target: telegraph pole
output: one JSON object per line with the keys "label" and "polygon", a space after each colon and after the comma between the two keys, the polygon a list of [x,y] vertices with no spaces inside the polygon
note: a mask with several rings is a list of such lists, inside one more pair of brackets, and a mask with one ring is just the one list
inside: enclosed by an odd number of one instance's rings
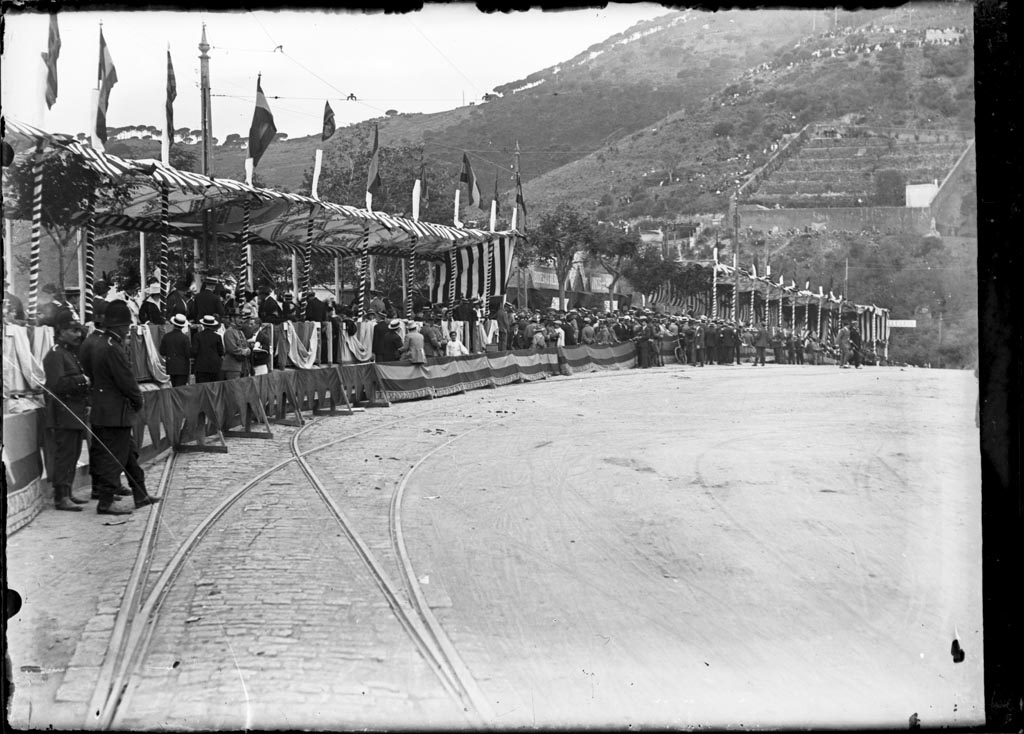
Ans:
{"label": "telegraph pole", "polygon": [[[201,122],[202,149],[201,156],[201,173],[205,176],[213,177],[213,171],[210,147],[210,141],[212,133],[212,120],[210,98],[210,88],[209,57],[207,53],[210,48],[206,38],[205,24],[203,24],[201,40],[198,46],[200,53]],[[209,211],[204,209],[203,220],[202,248],[204,271],[216,258],[216,248],[211,246]],[[195,257],[197,273],[199,269],[199,256],[197,243]]]}

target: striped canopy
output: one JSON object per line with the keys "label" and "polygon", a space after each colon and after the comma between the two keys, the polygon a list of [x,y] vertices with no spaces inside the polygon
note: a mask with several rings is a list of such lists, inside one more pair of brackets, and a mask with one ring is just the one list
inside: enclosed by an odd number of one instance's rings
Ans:
{"label": "striped canopy", "polygon": [[450,251],[490,243],[515,241],[524,235],[514,230],[494,232],[429,223],[246,184],[242,182],[178,170],[152,159],[130,160],[98,151],[64,134],[52,134],[18,121],[6,120],[7,129],[32,141],[68,151],[87,167],[111,179],[131,183],[135,199],[121,212],[97,212],[92,219],[97,227],[148,232],[163,232],[159,197],[164,186],[170,190],[169,234],[187,237],[201,237],[204,211],[210,212],[211,234],[220,242],[238,244],[243,241],[243,204],[250,202],[249,244],[271,246],[293,253],[305,253],[312,219],[312,253],[351,257],[362,253],[365,245],[368,254],[407,258],[414,249],[417,260],[446,262]]}

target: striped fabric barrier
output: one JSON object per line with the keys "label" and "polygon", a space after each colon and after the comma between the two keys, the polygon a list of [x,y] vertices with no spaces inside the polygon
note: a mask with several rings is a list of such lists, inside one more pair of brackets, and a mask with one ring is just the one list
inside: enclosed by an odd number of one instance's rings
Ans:
{"label": "striped fabric barrier", "polygon": [[632,368],[636,360],[636,348],[634,343],[628,342],[619,344],[603,346],[581,345],[569,347],[564,347],[559,350],[562,364],[567,367],[567,374],[573,374],[579,372],[610,369],[619,370]]}
{"label": "striped fabric barrier", "polygon": [[496,243],[482,243],[450,251],[448,262],[431,262],[432,276],[429,299],[433,303],[453,303],[459,299],[485,298],[504,294],[510,277],[514,262],[515,240],[511,237],[499,237]]}

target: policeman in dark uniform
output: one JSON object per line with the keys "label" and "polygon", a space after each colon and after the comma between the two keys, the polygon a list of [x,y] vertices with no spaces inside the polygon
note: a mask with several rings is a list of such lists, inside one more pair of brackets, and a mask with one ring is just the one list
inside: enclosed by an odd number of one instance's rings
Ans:
{"label": "policeman in dark uniform", "polygon": [[83,371],[76,354],[84,336],[84,326],[76,321],[71,310],[60,310],[55,319],[56,343],[43,359],[45,375],[45,422],[52,441],[53,451],[48,472],[53,489],[55,509],[65,511],[82,511],[80,505],[88,502],[73,495],[72,488],[78,459],[87,427],[90,381]]}
{"label": "policeman in dark uniform", "polygon": [[131,369],[123,343],[131,323],[131,312],[124,301],[112,301],[107,305],[102,336],[83,356],[82,367],[93,383],[91,425],[94,440],[90,456],[94,487],[99,499],[96,513],[115,515],[130,514],[131,510],[114,507],[113,503],[120,485],[120,476],[123,472],[128,479],[136,509],[158,502],[146,492],[144,473],[138,462],[138,453],[132,430],[137,411],[143,406],[141,392]]}

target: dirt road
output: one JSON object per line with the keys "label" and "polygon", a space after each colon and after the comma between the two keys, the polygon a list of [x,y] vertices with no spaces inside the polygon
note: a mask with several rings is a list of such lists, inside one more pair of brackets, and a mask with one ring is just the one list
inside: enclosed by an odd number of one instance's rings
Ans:
{"label": "dirt road", "polygon": [[[974,410],[978,384],[970,372],[786,366],[755,369],[747,365],[698,369],[671,368],[566,378],[455,397],[504,419],[434,455],[410,477],[404,508],[407,542],[425,592],[438,601],[435,611],[504,726],[881,726],[903,728],[915,713],[923,726],[980,724],[983,720],[980,465]],[[966,654],[958,664],[950,653],[954,638]]]}

